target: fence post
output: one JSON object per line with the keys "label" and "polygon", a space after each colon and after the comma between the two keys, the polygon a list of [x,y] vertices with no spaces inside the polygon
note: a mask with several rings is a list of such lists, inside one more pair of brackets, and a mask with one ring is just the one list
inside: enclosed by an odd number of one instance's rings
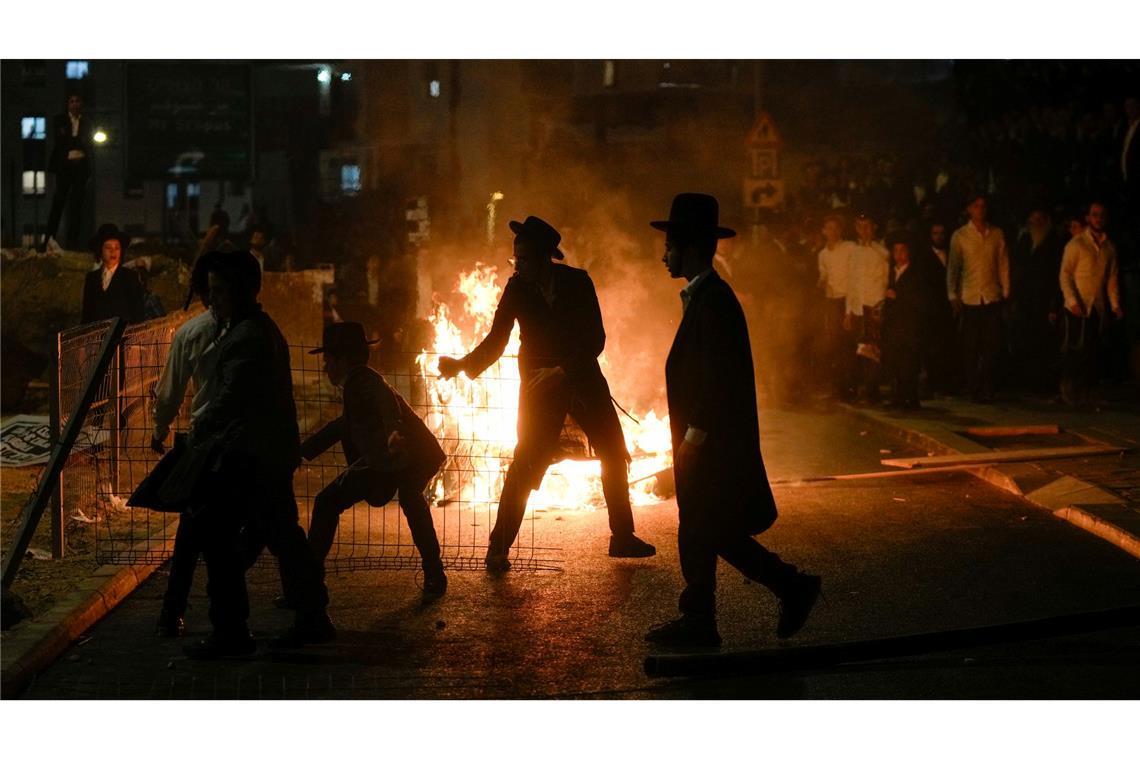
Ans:
{"label": "fence post", "polygon": [[122,363],[123,355],[121,341],[115,347],[111,368],[109,388],[108,409],[111,418],[109,435],[110,451],[110,459],[109,474],[111,494],[117,495],[120,491],[119,481],[121,417],[122,410],[121,401],[122,388],[121,375],[124,370]]}
{"label": "fence post", "polygon": [[[51,357],[49,383],[49,430],[50,450],[54,452],[60,441],[61,345],[60,333],[56,333],[55,345]],[[62,559],[65,553],[64,520],[64,471],[61,467],[57,482],[57,486],[52,493],[51,503],[52,553],[53,559]]]}

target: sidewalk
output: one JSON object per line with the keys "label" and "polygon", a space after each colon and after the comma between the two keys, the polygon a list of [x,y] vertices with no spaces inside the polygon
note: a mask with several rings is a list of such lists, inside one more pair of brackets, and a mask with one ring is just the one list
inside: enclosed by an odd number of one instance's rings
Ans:
{"label": "sidewalk", "polygon": [[[1096,445],[1125,448],[1125,452],[981,466],[973,473],[994,485],[1037,505],[1140,558],[1140,394],[1125,388],[1104,404],[1082,408],[1067,407],[1040,397],[1007,395],[990,404],[980,404],[964,398],[939,397],[923,402],[923,408],[916,411],[896,411],[875,407],[848,405],[844,408],[881,428],[894,430],[913,446],[926,449],[929,455],[973,455],[1021,449],[1057,448]],[[968,433],[970,428],[1038,428],[1056,425],[1057,434],[1032,433],[994,437]]]}

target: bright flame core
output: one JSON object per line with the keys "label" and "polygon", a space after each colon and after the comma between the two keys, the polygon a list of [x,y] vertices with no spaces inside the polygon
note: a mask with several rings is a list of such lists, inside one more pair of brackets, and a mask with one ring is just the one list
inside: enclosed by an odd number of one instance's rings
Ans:
{"label": "bright flame core", "polygon": [[[439,379],[438,356],[465,356],[488,333],[502,291],[496,266],[477,263],[474,269],[459,276],[455,292],[463,296],[463,309],[472,329],[466,334],[453,322],[447,305],[436,301],[430,320],[435,332],[431,352],[423,352],[416,361],[434,409],[424,420],[440,439],[457,442],[453,455],[468,458],[458,468],[465,477],[444,477],[437,482],[435,496],[440,500],[468,502],[473,505],[497,504],[507,466],[517,440],[519,331],[516,325],[502,358],[478,379],[470,379],[464,374],[449,380]],[[671,467],[672,455],[668,417],[650,410],[643,414],[632,411],[640,424],[618,413],[632,459],[629,473],[631,502],[636,506],[658,502],[655,473]],[[531,494],[527,509],[544,508],[591,509],[604,506],[598,460],[564,460],[550,466],[539,490]]]}

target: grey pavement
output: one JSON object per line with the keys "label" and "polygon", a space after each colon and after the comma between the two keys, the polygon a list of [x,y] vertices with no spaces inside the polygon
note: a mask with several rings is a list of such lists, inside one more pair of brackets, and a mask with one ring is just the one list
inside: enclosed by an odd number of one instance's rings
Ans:
{"label": "grey pavement", "polygon": [[[453,572],[447,597],[423,606],[413,573],[364,570],[330,577],[331,613],[341,632],[336,642],[287,656],[268,653],[263,641],[256,658],[237,662],[199,663],[183,658],[180,643],[151,637],[166,571],[152,577],[32,683],[23,696],[31,698],[509,698],[527,697],[674,698],[1138,697],[1139,630],[1135,628],[773,676],[720,679],[650,679],[641,672],[644,655],[657,650],[641,641],[648,626],[672,617],[681,583],[675,545],[676,507],[672,501],[636,510],[638,533],[658,546],[659,556],[648,560],[614,560],[605,556],[607,531],[604,512],[545,512],[535,522],[536,530],[562,548],[562,571],[512,572],[498,579],[477,571]],[[725,650],[790,647],[1000,623],[1136,604],[1140,597],[1140,561],[1031,504],[960,472],[901,478],[775,486],[782,517],[760,540],[790,562],[823,575],[826,598],[798,637],[783,644],[774,637],[777,606],[772,596],[721,563],[718,600]],[[863,420],[839,413],[765,411],[762,415],[762,443],[772,481],[881,469],[879,458],[924,453]],[[288,615],[270,604],[279,586],[268,563],[251,572],[252,626],[260,638],[288,624]],[[200,571],[187,621],[192,635],[206,634],[204,579]]]}

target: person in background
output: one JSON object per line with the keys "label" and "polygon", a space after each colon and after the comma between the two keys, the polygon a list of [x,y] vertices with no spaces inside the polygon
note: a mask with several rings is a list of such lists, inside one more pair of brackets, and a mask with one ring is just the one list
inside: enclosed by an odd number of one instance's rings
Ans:
{"label": "person in background", "polygon": [[63,214],[66,209],[68,217],[67,247],[73,250],[78,248],[83,209],[91,168],[93,128],[89,120],[83,113],[83,97],[73,93],[67,100],[67,111],[54,117],[52,130],[54,143],[48,165],[55,178],[55,190],[40,251],[46,251],[49,246],[58,249],[56,238]]}
{"label": "person in background", "polygon": [[1077,404],[1086,402],[1097,375],[1099,346],[1108,327],[1110,315],[1120,320],[1124,316],[1119,285],[1117,251],[1106,232],[1107,210],[1103,203],[1094,200],[1086,207],[1086,228],[1082,234],[1074,237],[1065,247],[1060,268],[1059,281],[1065,308],[1062,350],[1063,360],[1062,367],[1061,398],[1064,403]]}
{"label": "person in background", "polygon": [[145,321],[145,294],[137,273],[132,269],[120,265],[131,239],[120,231],[116,225],[108,223],[101,226],[89,244],[100,266],[85,276],[81,310],[81,325],[120,316],[128,324]]}
{"label": "person in background", "polygon": [[951,240],[947,271],[947,290],[952,309],[959,318],[967,390],[977,402],[993,401],[994,363],[1001,348],[1002,332],[1002,304],[1010,295],[1010,266],[1004,235],[1001,230],[987,222],[987,197],[975,191],[970,198],[967,206],[968,222],[954,232]]}
{"label": "person in background", "polygon": [[1011,264],[1012,311],[1011,316],[1012,348],[1021,387],[1031,391],[1054,392],[1057,386],[1059,351],[1056,326],[1060,315],[1061,301],[1057,278],[1065,243],[1058,234],[1045,208],[1034,208],[1028,215],[1025,228],[1015,244]]}
{"label": "person in background", "polygon": [[911,262],[911,245],[905,237],[897,236],[890,242],[892,266],[889,284],[885,294],[883,334],[883,351],[884,363],[892,389],[891,407],[913,411],[919,408],[919,375],[928,301],[922,275]]}
{"label": "person in background", "polygon": [[842,400],[850,399],[855,384],[854,373],[857,366],[855,362],[855,347],[844,328],[844,320],[850,263],[854,244],[842,238],[842,218],[835,213],[825,217],[822,229],[825,242],[817,254],[818,278],[818,287],[823,290],[825,301],[823,325],[826,349],[825,354],[834,396]]}
{"label": "person in background", "polygon": [[851,252],[847,287],[845,328],[856,337],[857,354],[861,377],[860,400],[876,404],[880,398],[882,306],[889,278],[889,252],[875,237],[877,224],[867,213],[859,213],[855,222],[856,239]]}

